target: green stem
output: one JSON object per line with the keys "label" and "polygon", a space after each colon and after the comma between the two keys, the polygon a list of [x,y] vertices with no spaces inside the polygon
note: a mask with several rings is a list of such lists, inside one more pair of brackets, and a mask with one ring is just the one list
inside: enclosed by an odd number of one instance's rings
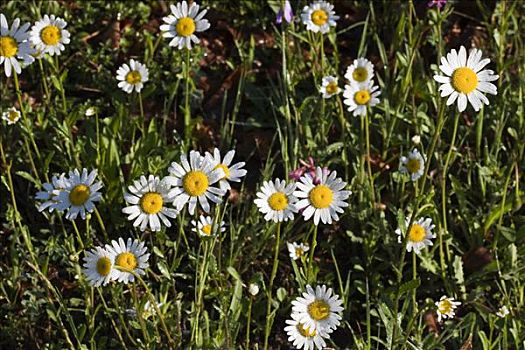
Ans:
{"label": "green stem", "polygon": [[143,126],[143,128],[142,132],[143,136],[146,135],[148,129],[144,113],[143,105],[142,96],[141,92],[138,92],[139,107],[140,111],[141,122]]}
{"label": "green stem", "polygon": [[191,120],[191,114],[189,102],[191,92],[189,87],[190,79],[190,49],[185,49],[185,90],[184,125],[184,131],[185,143],[186,147],[191,148],[190,141],[191,143],[191,130],[190,126]]}
{"label": "green stem", "polygon": [[375,198],[375,191],[373,177],[371,168],[370,149],[369,125],[369,123],[368,110],[367,108],[365,115],[365,135],[366,149],[367,165],[368,175],[370,183],[370,188],[369,192],[371,193],[372,198],[372,208],[374,208],[376,203]]}
{"label": "green stem", "polygon": [[308,262],[307,277],[307,283],[312,283],[313,279],[313,268],[314,252],[317,245],[317,240],[318,226],[314,224],[314,230],[313,235]]}
{"label": "green stem", "polygon": [[47,74],[46,74],[42,63],[42,59],[37,59],[37,60],[39,64],[39,68],[41,73],[44,90],[45,94],[45,98],[46,104],[48,104],[51,96],[49,90],[49,88],[47,82]]}
{"label": "green stem", "polygon": [[276,276],[279,262],[280,237],[281,229],[281,222],[277,222],[276,237],[273,264],[270,278],[269,282],[267,303],[266,318],[265,334],[264,349],[267,350],[268,348],[268,341],[272,326],[273,322],[273,317],[271,317],[272,293],[273,285],[275,277]]}

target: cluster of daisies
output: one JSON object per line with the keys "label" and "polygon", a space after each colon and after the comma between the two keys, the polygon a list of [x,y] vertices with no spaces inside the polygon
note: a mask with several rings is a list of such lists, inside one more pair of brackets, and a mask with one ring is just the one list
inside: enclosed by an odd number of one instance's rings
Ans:
{"label": "cluster of daisies", "polygon": [[285,321],[287,325],[284,329],[287,333],[289,341],[298,349],[311,350],[316,349],[323,349],[326,345],[326,339],[330,339],[330,334],[337,329],[342,318],[341,313],[343,311],[342,300],[332,290],[324,285],[313,288],[308,284],[305,291],[301,297],[297,297],[292,303],[291,319]]}

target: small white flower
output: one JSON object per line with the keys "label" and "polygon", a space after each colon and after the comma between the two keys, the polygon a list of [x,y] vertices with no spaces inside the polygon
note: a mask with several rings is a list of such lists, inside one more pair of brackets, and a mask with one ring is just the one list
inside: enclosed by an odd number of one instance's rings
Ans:
{"label": "small white flower", "polygon": [[491,70],[481,70],[491,61],[488,58],[481,60],[482,50],[474,49],[467,55],[465,47],[461,46],[458,54],[454,48],[446,57],[441,57],[441,64],[438,68],[446,75],[434,75],[434,80],[442,85],[438,88],[441,93],[441,97],[449,96],[446,102],[447,106],[453,104],[457,98],[458,111],[463,112],[467,106],[468,101],[477,113],[483,104],[489,105],[489,99],[482,93],[487,93],[497,95],[497,87],[489,81],[496,81],[500,77]]}
{"label": "small white flower", "polygon": [[338,213],[344,212],[343,208],[348,206],[347,199],[352,192],[348,190],[342,190],[346,187],[346,183],[337,177],[336,171],[328,172],[323,172],[322,168],[316,167],[315,179],[308,173],[301,177],[297,185],[297,189],[293,194],[300,199],[295,205],[299,210],[304,209],[302,213],[305,221],[312,217],[316,226],[321,221],[325,224],[331,224],[333,220],[338,221],[339,219]]}
{"label": "small white flower", "polygon": [[322,85],[320,89],[323,98],[327,99],[335,95],[340,94],[341,90],[338,85],[338,80],[336,77],[332,76],[325,76],[322,80]]}
{"label": "small white flower", "polygon": [[425,162],[423,157],[416,148],[409,153],[407,157],[402,156],[400,160],[399,171],[404,174],[409,174],[412,181],[416,181],[418,179],[423,175],[425,166]]}
{"label": "small white flower", "polygon": [[116,278],[116,271],[114,268],[114,259],[108,251],[100,247],[96,247],[86,252],[84,258],[84,265],[83,271],[87,279],[91,286],[97,287],[101,285],[106,285],[110,281]]}
{"label": "small white flower", "polygon": [[284,180],[277,179],[274,181],[264,181],[262,186],[259,192],[257,192],[257,197],[254,201],[261,213],[265,214],[264,219],[268,221],[280,222],[284,221],[293,220],[295,214],[298,210],[295,204],[297,199],[293,194],[296,187],[294,183],[287,185]]}
{"label": "small white flower", "polygon": [[421,137],[418,135],[414,135],[411,139],[411,140],[415,145],[419,145],[421,140]]}
{"label": "small white flower", "polygon": [[95,115],[97,111],[96,107],[92,106],[88,108],[87,108],[85,112],[85,116],[88,117]]}
{"label": "small white flower", "polygon": [[50,16],[46,14],[42,19],[38,21],[32,26],[30,34],[30,40],[34,46],[35,49],[40,55],[48,53],[52,56],[55,54],[59,55],[65,48],[64,44],[69,44],[70,40],[70,33],[64,28],[68,25],[64,20],[54,15]]}
{"label": "small white flower", "polygon": [[96,168],[89,173],[84,167],[81,174],[78,169],[69,172],[69,177],[64,179],[64,187],[53,200],[57,202],[54,208],[60,211],[67,211],[66,218],[70,220],[75,220],[79,213],[84,221],[86,217],[86,213],[90,213],[95,209],[95,205],[93,202],[99,201],[102,195],[99,191],[103,186],[102,182],[95,182],[97,174]]}
{"label": "small white flower", "polygon": [[325,286],[327,285],[317,286],[315,290],[308,284],[305,291],[302,295],[292,302],[292,314],[296,314],[295,320],[301,323],[304,328],[311,331],[324,331],[335,330],[340,323],[341,317],[340,312],[343,311],[342,302],[336,294],[332,295],[332,289]]}
{"label": "small white flower", "polygon": [[141,275],[145,275],[145,269],[149,267],[148,260],[150,255],[147,251],[147,246],[146,248],[143,241],[128,239],[126,245],[122,238],[118,238],[118,242],[114,240],[110,244],[106,245],[106,249],[114,263],[116,268],[115,279],[126,284],[129,282],[133,282],[135,278],[134,274]]}
{"label": "small white flower", "polygon": [[14,107],[12,107],[7,110],[7,111],[2,113],[2,119],[6,121],[8,125],[12,125],[17,123],[21,116],[21,113]]}
{"label": "small white flower", "polygon": [[296,260],[301,258],[305,253],[309,251],[309,247],[308,244],[302,243],[299,244],[295,242],[291,243],[287,242],[287,246],[291,259]]}
{"label": "small white flower", "polygon": [[176,47],[180,50],[184,48],[191,49],[191,43],[199,44],[200,40],[195,34],[197,32],[202,32],[206,30],[211,26],[208,20],[203,18],[207,12],[207,8],[199,13],[200,6],[194,1],[189,6],[185,0],[181,3],[177,3],[177,5],[170,5],[171,13],[169,16],[163,18],[164,23],[159,27],[162,32],[162,36],[166,38],[174,38],[169,42],[169,46]]}
{"label": "small white flower", "polygon": [[168,218],[175,218],[179,212],[172,208],[167,208],[166,204],[171,202],[175,197],[169,193],[171,188],[163,179],[162,181],[157,177],[150,175],[147,180],[145,176],[141,176],[139,180],[135,180],[132,186],[128,186],[130,193],[124,193],[124,200],[131,205],[122,209],[122,212],[129,215],[128,220],[134,220],[133,226],[139,226],[142,232],[149,226],[152,231],[160,231],[162,226],[161,221],[167,227],[171,227],[171,223]]}
{"label": "small white flower", "polygon": [[461,306],[461,302],[455,301],[454,298],[443,295],[439,301],[435,302],[436,307],[437,305],[438,322],[441,322],[443,318],[444,319],[449,318],[453,318],[455,315],[455,310],[460,304]]}
{"label": "small white flower", "polygon": [[50,213],[54,211],[58,203],[57,198],[60,192],[63,191],[66,186],[65,173],[63,173],[58,176],[54,175],[52,179],[51,183],[44,183],[43,185],[44,191],[40,191],[36,193],[35,199],[40,200],[38,201],[45,201],[39,205],[37,209],[41,212],[47,209]]}
{"label": "small white flower", "polygon": [[135,90],[136,92],[140,92],[144,85],[144,83],[148,81],[149,77],[149,71],[145,65],[135,60],[131,59],[129,65],[125,63],[117,70],[117,75],[116,77],[119,82],[118,87],[129,94]]}
{"label": "small white flower", "polygon": [[[144,304],[142,311],[142,318],[147,319],[152,316],[156,314],[156,308],[151,304],[149,300]],[[137,316],[137,310],[134,308],[130,309],[126,309],[125,312],[130,316],[136,318]],[[161,309],[159,308],[164,304],[162,303],[157,303],[157,308]]]}
{"label": "small white flower", "polygon": [[502,305],[496,313],[497,316],[501,318],[505,318],[510,312],[506,305]]}
{"label": "small white flower", "polygon": [[287,325],[284,329],[288,336],[288,341],[293,343],[293,345],[296,349],[313,350],[316,348],[320,350],[324,348],[326,345],[324,338],[328,339],[333,329],[319,329],[315,330],[305,326],[303,323],[299,322],[297,314],[293,313],[290,316],[293,318],[285,321]]}
{"label": "small white flower", "polygon": [[214,228],[213,218],[210,216],[200,215],[199,221],[192,220],[191,222],[194,227],[192,229],[193,232],[197,232],[204,237],[208,237],[216,235],[218,231],[225,232],[226,228],[224,227],[225,223],[224,221],[221,221],[220,225],[216,224]]}
{"label": "small white flower", "polygon": [[247,173],[246,169],[242,169],[246,163],[240,162],[231,165],[233,158],[235,154],[235,150],[231,150],[227,152],[222,160],[219,149],[215,148],[212,154],[206,151],[205,157],[207,157],[214,167],[214,169],[221,168],[225,175],[219,182],[219,185],[221,189],[226,191],[231,189],[229,182],[231,181],[236,182],[240,182],[241,177],[244,177]]}
{"label": "small white flower", "polygon": [[14,69],[17,74],[21,74],[22,67],[18,59],[20,59],[22,64],[24,67],[34,62],[34,57],[31,55],[34,53],[34,49],[30,46],[28,29],[31,24],[27,23],[20,27],[20,19],[16,18],[13,22],[10,30],[6,18],[3,13],[0,13],[0,65],[4,64],[4,70],[7,77],[11,76],[12,69]]}
{"label": "small white flower", "polygon": [[333,10],[335,6],[325,1],[316,1],[307,6],[304,7],[301,16],[302,21],[306,26],[308,30],[315,32],[327,33],[330,29],[330,27],[335,27],[337,23],[336,22],[339,18]]}
{"label": "small white flower", "polygon": [[258,284],[254,283],[250,283],[248,287],[248,291],[250,295],[255,296],[259,293],[259,288]]}
{"label": "small white flower", "polygon": [[[408,233],[407,245],[406,248],[408,252],[414,251],[417,255],[424,247],[433,245],[431,239],[435,238],[435,236],[432,232],[435,226],[430,218],[421,218],[413,223]],[[403,242],[403,236],[402,231],[399,227],[395,232],[398,236],[398,242],[401,243]],[[410,218],[408,216],[406,219],[406,226],[408,226],[410,222]]]}
{"label": "small white flower", "polygon": [[373,81],[364,82],[364,83],[345,85],[345,89],[343,93],[344,100],[344,104],[348,106],[348,111],[353,113],[354,117],[359,115],[363,116],[366,114],[368,106],[372,107],[378,104],[380,101],[378,97],[380,95],[380,91],[378,91],[378,86],[374,86]]}
{"label": "small white flower", "polygon": [[374,67],[368,59],[364,58],[359,58],[354,60],[352,65],[348,67],[344,77],[352,83],[363,83],[371,81],[374,75]]}

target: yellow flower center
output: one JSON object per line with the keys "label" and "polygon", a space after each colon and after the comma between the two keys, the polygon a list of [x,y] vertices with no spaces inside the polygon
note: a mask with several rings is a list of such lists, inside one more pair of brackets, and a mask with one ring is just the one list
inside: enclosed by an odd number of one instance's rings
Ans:
{"label": "yellow flower center", "polygon": [[280,211],[286,209],[288,205],[288,199],[286,195],[282,192],[277,192],[273,194],[268,198],[268,203],[271,209],[276,211]]}
{"label": "yellow flower center", "polygon": [[354,101],[359,105],[363,105],[367,104],[371,97],[369,91],[365,90],[359,90],[361,91],[357,91],[354,96]]}
{"label": "yellow flower center", "polygon": [[296,327],[299,333],[304,337],[314,337],[316,334],[316,330],[311,330],[303,324],[301,323],[297,323]]}
{"label": "yellow flower center", "polygon": [[453,304],[447,299],[443,299],[445,300],[440,301],[438,308],[440,313],[443,314],[448,314],[453,311]]}
{"label": "yellow flower center", "polygon": [[320,26],[324,25],[328,20],[328,16],[326,12],[324,10],[320,9],[319,9],[312,12],[311,17],[312,22],[317,25]]}
{"label": "yellow flower center", "polygon": [[420,168],[420,163],[418,159],[409,159],[407,163],[407,168],[410,173],[416,173]]}
{"label": "yellow flower center", "polygon": [[218,164],[214,169],[218,169],[218,168],[222,169],[225,175],[222,179],[228,179],[230,175],[230,172],[229,167],[224,164],[220,163],[222,164]]}
{"label": "yellow flower center", "polygon": [[90,187],[84,184],[78,184],[73,188],[69,194],[69,199],[72,204],[76,206],[78,206],[82,205],[89,199],[90,195]]}
{"label": "yellow flower center", "polygon": [[107,276],[110,272],[111,270],[111,260],[107,257],[100,257],[97,262],[96,267],[96,269],[99,275],[103,276]]}
{"label": "yellow flower center", "polygon": [[297,257],[301,257],[304,253],[303,249],[301,248],[296,248],[295,251],[295,253]]}
{"label": "yellow flower center", "polygon": [[204,172],[200,171],[190,171],[184,176],[183,181],[183,187],[185,192],[191,196],[199,196],[205,193],[208,188],[209,183],[208,178]]}
{"label": "yellow flower center", "polygon": [[314,320],[318,321],[323,320],[329,317],[330,313],[330,307],[328,303],[326,301],[322,300],[315,300],[315,301],[308,305],[307,309],[308,313]]}
{"label": "yellow flower center", "polygon": [[188,17],[184,17],[179,19],[176,24],[176,31],[178,35],[183,37],[187,37],[194,33],[196,28],[195,23],[195,22],[192,18]]}
{"label": "yellow flower center", "polygon": [[40,34],[41,39],[44,44],[49,45],[55,45],[60,41],[61,37],[61,31],[58,27],[53,25],[49,25],[43,29],[42,30]]}
{"label": "yellow flower center", "polygon": [[211,235],[211,233],[212,225],[208,224],[202,227],[202,232],[209,236]]}
{"label": "yellow flower center", "polygon": [[368,76],[368,72],[366,68],[362,67],[358,67],[356,68],[355,68],[352,74],[352,76],[355,81],[362,82],[366,81]]}
{"label": "yellow flower center", "polygon": [[18,50],[18,46],[17,42],[13,37],[7,36],[3,36],[1,37],[0,38],[0,56],[2,56],[8,58],[15,56]]}
{"label": "yellow flower center", "polygon": [[131,71],[128,73],[127,74],[125,78],[127,83],[133,85],[137,84],[141,82],[141,76],[139,72],[135,70],[136,71]]}
{"label": "yellow flower center", "polygon": [[19,117],[19,113],[16,111],[9,111],[8,116],[8,117],[11,122],[15,122],[18,118]]}
{"label": "yellow flower center", "polygon": [[333,94],[337,93],[338,87],[337,83],[333,82],[330,82],[326,87],[326,92],[329,94]]}
{"label": "yellow flower center", "polygon": [[312,189],[309,193],[309,199],[313,206],[318,209],[328,208],[332,202],[333,198],[333,192],[328,186],[324,185],[318,185]]}
{"label": "yellow flower center", "polygon": [[425,228],[418,224],[413,224],[409,232],[409,240],[413,242],[420,242],[424,240],[426,236],[426,233]]}
{"label": "yellow flower center", "polygon": [[119,254],[116,259],[115,264],[125,271],[130,271],[134,270],[137,266],[137,260],[134,254],[133,254],[129,252],[126,252]]}
{"label": "yellow flower center", "polygon": [[456,91],[467,94],[475,90],[478,84],[478,78],[476,74],[472,69],[466,67],[462,67],[455,70],[452,75],[452,85]]}
{"label": "yellow flower center", "polygon": [[163,204],[163,199],[161,195],[159,193],[155,192],[148,192],[143,195],[139,203],[142,210],[144,212],[147,214],[155,214],[162,210]]}

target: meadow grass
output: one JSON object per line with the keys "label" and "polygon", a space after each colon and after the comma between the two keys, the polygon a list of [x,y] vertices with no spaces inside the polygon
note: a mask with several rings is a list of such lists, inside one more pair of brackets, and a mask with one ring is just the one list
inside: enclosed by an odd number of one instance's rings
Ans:
{"label": "meadow grass", "polygon": [[[49,13],[67,20],[71,41],[60,55],[47,55],[9,77],[1,75],[1,112],[15,106],[22,116],[13,126],[2,121],[0,139],[1,182],[0,187],[0,348],[55,349],[141,348],[264,349],[293,348],[284,329],[294,301],[309,285],[328,285],[343,302],[342,322],[326,341],[328,347],[340,349],[525,349],[525,256],[524,173],[525,120],[524,116],[525,60],[524,33],[525,3],[520,1],[449,1],[442,9],[427,6],[428,1],[334,1],[338,25],[325,34],[308,32],[299,17],[305,1],[291,1],[295,18],[276,25],[275,16],[285,1],[201,1],[211,25],[191,50],[176,50],[161,35],[159,27],[170,10],[167,1],[6,1],[0,7],[9,24],[16,18],[33,23]],[[136,229],[122,212],[127,187],[142,175],[168,176],[169,165],[191,150],[210,151],[216,146],[223,153],[235,148],[235,162],[244,161],[247,173],[210,212],[216,224],[224,220],[226,231],[205,239],[192,230],[191,220],[198,220],[199,208],[192,216],[186,207],[159,232]],[[343,214],[331,224],[315,225],[297,212],[294,220],[276,223],[265,220],[254,201],[263,182],[279,178],[292,182],[289,175],[310,157],[320,166],[335,171],[352,193]],[[470,105],[461,113],[441,96],[433,76],[439,73],[440,57],[461,46],[480,48],[496,75],[497,96],[487,94],[490,103],[477,112]],[[121,237],[140,239],[151,253],[146,274],[134,276],[134,282],[92,287],[81,270],[86,251]],[[69,220],[58,212],[39,211],[35,194],[57,174],[84,168],[97,169],[103,197],[86,219]],[[323,77],[334,75],[343,89],[346,69],[360,56],[372,61],[381,101],[358,117],[347,110],[342,93],[324,100],[319,91]],[[140,93],[126,94],[117,87],[116,69],[133,58],[149,68],[149,79]],[[433,219],[435,240],[418,254],[406,251],[408,235],[399,242],[396,228],[407,233],[420,217]],[[399,171],[400,158],[417,148],[426,161],[417,182]],[[436,303],[444,295],[461,302],[454,318],[438,321]],[[308,243],[310,250],[297,260],[290,258],[286,242]]]}

